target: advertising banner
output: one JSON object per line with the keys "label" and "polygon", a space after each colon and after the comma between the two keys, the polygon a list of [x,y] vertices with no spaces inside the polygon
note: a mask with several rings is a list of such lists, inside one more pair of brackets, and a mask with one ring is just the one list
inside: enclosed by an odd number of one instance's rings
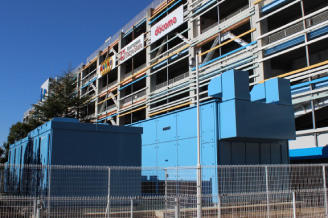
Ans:
{"label": "advertising banner", "polygon": [[180,7],[176,9],[171,13],[164,18],[153,26],[151,29],[151,43],[153,43],[155,42],[162,37],[166,35],[176,28],[182,24],[183,24],[183,6],[180,6]]}
{"label": "advertising banner", "polygon": [[123,63],[138,53],[144,49],[144,36],[143,34],[141,35],[126,46],[125,47],[121,49],[120,54],[120,61],[121,65]]}
{"label": "advertising banner", "polygon": [[116,67],[116,56],[114,56],[116,55],[112,56],[106,59],[99,67],[100,67],[99,71],[100,73],[99,77],[103,76],[108,73],[113,69]]}

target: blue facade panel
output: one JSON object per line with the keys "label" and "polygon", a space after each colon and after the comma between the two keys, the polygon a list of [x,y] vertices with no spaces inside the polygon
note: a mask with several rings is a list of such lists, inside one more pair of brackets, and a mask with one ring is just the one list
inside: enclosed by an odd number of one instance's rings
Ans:
{"label": "blue facade panel", "polygon": [[[294,46],[302,43],[305,42],[305,38],[304,36],[300,36],[285,42],[284,42],[271,48],[265,50],[264,53],[267,56],[292,47]],[[320,28],[311,32],[307,34],[309,40],[311,40],[324,35],[328,33],[328,26],[326,26],[321,28]]]}
{"label": "blue facade panel", "polygon": [[286,42],[278,45],[272,48],[265,50],[264,53],[266,55],[270,55],[275,53],[289,48],[299,44],[303,43],[305,40],[304,36],[300,36],[296,38]]}
{"label": "blue facade panel", "polygon": [[311,39],[313,39],[319,37],[328,33],[328,26],[324,26],[326,27],[323,27],[311,32],[311,33],[308,34],[308,38]]}
{"label": "blue facade panel", "polygon": [[289,155],[292,161],[293,160],[300,160],[307,159],[305,160],[312,159],[319,159],[328,158],[328,146],[324,146],[326,147],[315,147],[299,149],[293,149],[288,152],[290,152]]}
{"label": "blue facade panel", "polygon": [[261,12],[263,13],[267,13],[284,4],[285,4],[291,0],[275,0],[270,3],[262,7]]}

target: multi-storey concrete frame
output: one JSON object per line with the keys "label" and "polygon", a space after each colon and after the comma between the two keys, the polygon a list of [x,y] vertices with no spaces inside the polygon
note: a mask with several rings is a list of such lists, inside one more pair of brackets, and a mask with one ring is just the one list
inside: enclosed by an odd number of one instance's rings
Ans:
{"label": "multi-storey concrete frame", "polygon": [[[88,114],[86,118],[94,122],[106,122],[116,125],[124,125],[196,104],[196,77],[195,70],[190,64],[196,53],[199,53],[200,68],[199,75],[201,101],[208,101],[207,86],[212,78],[227,70],[234,68],[249,72],[250,87],[272,77],[284,77],[291,80],[297,128],[300,141],[294,142],[295,146],[301,146],[305,139],[307,145],[322,146],[328,130],[325,126],[328,119],[324,114],[328,93],[325,84],[328,71],[328,2],[324,0],[256,0],[156,0],[116,34],[109,39],[87,59],[86,63],[76,69],[80,93],[91,97],[85,109]],[[179,7],[183,7],[183,23],[168,32],[162,37],[152,41],[152,28],[169,18]],[[115,67],[106,65],[107,72],[102,71],[106,58],[116,58]],[[131,45],[140,46],[135,40],[143,35],[144,43],[142,49],[134,50]],[[157,32],[165,31],[170,26],[163,26]],[[121,59],[122,53],[131,55]]]}

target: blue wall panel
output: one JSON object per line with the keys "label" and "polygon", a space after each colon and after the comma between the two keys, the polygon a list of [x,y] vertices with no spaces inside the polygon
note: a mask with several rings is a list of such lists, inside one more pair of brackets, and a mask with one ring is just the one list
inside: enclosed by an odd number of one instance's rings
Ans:
{"label": "blue wall panel", "polygon": [[197,162],[195,157],[197,157],[197,150],[195,142],[195,139],[186,139],[184,140],[180,140],[178,143],[178,165],[181,166],[194,166],[198,163]]}
{"label": "blue wall panel", "polygon": [[177,133],[176,122],[176,114],[170,116],[168,116],[162,119],[158,120],[157,127],[157,141],[160,142],[164,142],[176,140]]}
{"label": "blue wall panel", "polygon": [[[159,149],[158,154],[160,158],[163,152],[166,154],[165,146],[174,149],[171,145],[181,145],[181,148],[177,150],[172,150],[166,155],[170,155],[169,161],[163,164],[167,167],[175,167],[177,163],[181,166],[190,165],[186,163],[191,163],[191,159],[178,159],[179,154],[176,152],[178,151],[197,154],[197,120],[196,107],[186,109],[153,119],[145,121],[142,121],[133,125],[133,126],[144,127],[144,133],[142,136],[142,140],[143,146],[150,145],[158,145]],[[203,148],[203,144],[208,143],[216,144],[218,139],[217,131],[217,121],[218,123],[217,114],[217,102],[211,102],[202,105],[200,110],[201,114],[201,136],[202,150]],[[142,166],[163,167],[160,161],[151,163],[149,157],[154,154],[148,152],[149,149],[145,149],[148,151],[143,151],[142,162]],[[210,162],[216,166],[217,163],[216,154],[215,158],[210,157]],[[207,161],[209,157],[204,156],[201,161]],[[216,145],[215,147],[210,154],[216,153]],[[210,153],[204,152],[205,155]],[[196,155],[191,158],[196,158]],[[157,131],[153,130],[157,128]]]}
{"label": "blue wall panel", "polygon": [[143,123],[134,126],[138,127],[136,126],[141,127],[145,130],[145,129],[148,131],[144,131],[144,132],[142,136],[142,141],[143,145],[155,144],[157,140],[157,121],[155,120],[151,120],[148,122]]}
{"label": "blue wall panel", "polygon": [[163,167],[168,167],[177,166],[178,164],[178,148],[175,140],[174,142],[168,142],[159,144],[158,147],[158,166]]}
{"label": "blue wall panel", "polygon": [[144,145],[142,148],[142,157],[146,157],[142,159],[142,166],[146,167],[150,167],[154,165],[155,162],[156,166],[158,165],[158,145],[152,144],[154,145]]}
{"label": "blue wall panel", "polygon": [[[185,139],[189,138],[194,137],[197,135],[197,130],[196,128],[192,128],[197,122],[196,115],[194,110],[185,110],[180,113],[177,113],[176,117],[177,119],[177,138],[180,139]],[[185,128],[188,127],[190,128]]]}
{"label": "blue wall panel", "polygon": [[[218,138],[217,137],[217,114],[216,112],[217,104],[209,104],[201,108],[201,121],[200,125],[201,131],[201,143],[216,142]],[[213,119],[214,117],[214,121]]]}

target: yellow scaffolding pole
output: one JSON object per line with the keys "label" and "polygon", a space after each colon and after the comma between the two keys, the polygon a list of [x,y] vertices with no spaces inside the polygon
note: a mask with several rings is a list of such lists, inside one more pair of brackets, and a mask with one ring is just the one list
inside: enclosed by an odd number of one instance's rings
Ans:
{"label": "yellow scaffolding pole", "polygon": [[146,108],[148,106],[146,105],[144,106],[143,106],[131,111],[118,115],[118,117],[121,117],[132,113]]}
{"label": "yellow scaffolding pole", "polygon": [[254,5],[258,4],[264,0],[257,0],[253,2]]}
{"label": "yellow scaffolding pole", "polygon": [[270,79],[277,78],[281,78],[295,74],[308,70],[309,70],[320,67],[324,65],[327,65],[328,64],[328,60],[322,62],[306,67],[296,70],[283,74],[273,77],[263,80],[257,83],[259,83],[259,84],[263,83],[268,80]]}
{"label": "yellow scaffolding pole", "polygon": [[164,109],[160,111],[149,114],[149,116],[152,116],[160,114],[166,112],[168,112],[175,109],[180,108],[184,106],[190,105],[192,102],[188,102],[186,103],[185,103],[175,106],[165,109]]}
{"label": "yellow scaffolding pole", "polygon": [[214,47],[200,54],[200,56],[206,55],[207,54],[212,51],[217,49],[232,42],[233,41],[253,32],[257,29],[255,28],[252,29],[237,36],[229,40]]}
{"label": "yellow scaffolding pole", "polygon": [[[98,105],[103,103],[112,98],[113,97],[111,96],[105,99],[100,102],[98,102]],[[115,97],[119,94],[118,93],[114,95],[113,96],[114,97]]]}
{"label": "yellow scaffolding pole", "polygon": [[[161,12],[176,1],[177,0],[174,0],[164,6],[164,3],[163,5],[164,7],[158,11],[157,10],[156,13],[151,16],[148,20],[150,21],[151,20]],[[156,10],[156,8],[154,9]]]}

